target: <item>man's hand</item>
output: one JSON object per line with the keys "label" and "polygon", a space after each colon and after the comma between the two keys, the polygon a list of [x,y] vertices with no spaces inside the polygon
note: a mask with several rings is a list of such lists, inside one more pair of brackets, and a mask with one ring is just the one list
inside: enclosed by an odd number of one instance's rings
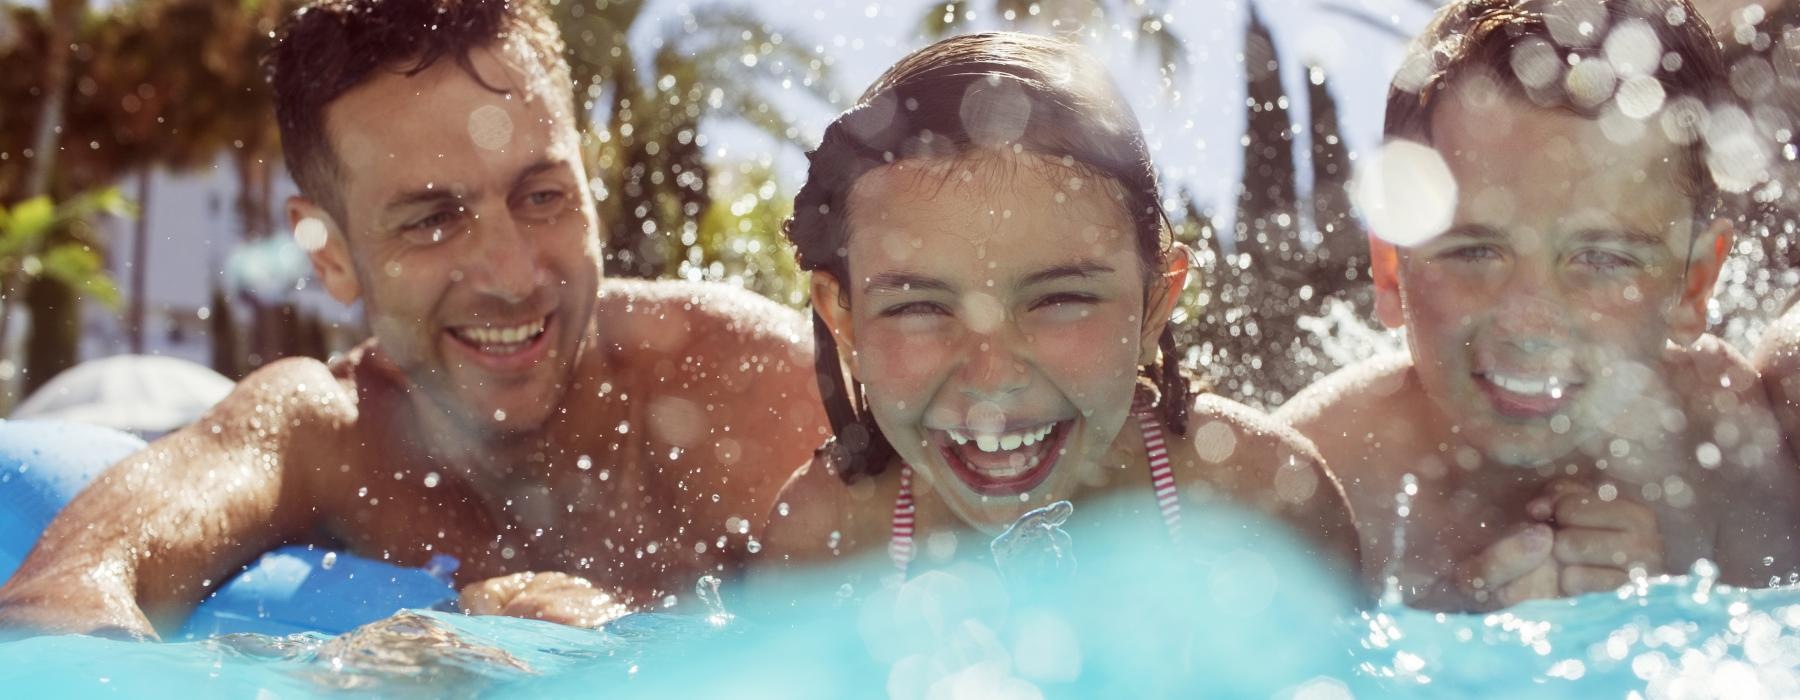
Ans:
{"label": "man's hand", "polygon": [[1532,523],[1515,530],[1457,565],[1454,570],[1440,580],[1437,587],[1410,603],[1415,607],[1433,610],[1483,612],[1507,607],[1527,600],[1558,597],[1558,564],[1552,556],[1554,534],[1550,526],[1540,523]]}
{"label": "man's hand", "polygon": [[1561,566],[1560,589],[1564,596],[1615,589],[1629,582],[1631,569],[1638,568],[1651,576],[1664,573],[1664,550],[1656,515],[1649,507],[1621,496],[1602,501],[1595,487],[1568,480],[1558,480],[1547,485],[1542,495],[1527,504],[1527,514],[1535,519],[1552,523],[1555,529],[1554,560]]}
{"label": "man's hand", "polygon": [[464,587],[458,605],[467,613],[473,615],[500,615],[543,620],[572,626],[594,628],[628,614],[630,610],[608,593],[598,590],[587,579],[557,572],[524,572],[489,579]]}

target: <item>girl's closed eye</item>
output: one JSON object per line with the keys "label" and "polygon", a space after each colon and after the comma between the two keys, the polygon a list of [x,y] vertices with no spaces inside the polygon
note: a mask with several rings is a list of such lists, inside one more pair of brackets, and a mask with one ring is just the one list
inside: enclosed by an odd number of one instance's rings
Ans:
{"label": "girl's closed eye", "polygon": [[1079,292],[1060,292],[1046,295],[1033,303],[1030,308],[1034,310],[1043,308],[1061,306],[1082,306],[1091,305],[1099,302],[1100,298],[1092,294]]}
{"label": "girl's closed eye", "polygon": [[880,313],[880,317],[927,316],[948,316],[953,314],[947,307],[937,302],[918,301],[899,303],[883,309]]}

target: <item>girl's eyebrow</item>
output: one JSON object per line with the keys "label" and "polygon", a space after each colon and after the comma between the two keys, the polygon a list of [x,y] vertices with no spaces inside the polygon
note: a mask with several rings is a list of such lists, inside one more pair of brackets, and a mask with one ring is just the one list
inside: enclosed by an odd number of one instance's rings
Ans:
{"label": "girl's eyebrow", "polygon": [[952,291],[951,285],[942,280],[908,272],[884,272],[869,277],[864,286],[864,294],[889,294],[910,291],[939,291],[948,292]]}
{"label": "girl's eyebrow", "polygon": [[1114,268],[1097,261],[1089,259],[1053,266],[1028,275],[1021,281],[1020,286],[1029,286],[1069,278],[1087,278],[1115,272]]}

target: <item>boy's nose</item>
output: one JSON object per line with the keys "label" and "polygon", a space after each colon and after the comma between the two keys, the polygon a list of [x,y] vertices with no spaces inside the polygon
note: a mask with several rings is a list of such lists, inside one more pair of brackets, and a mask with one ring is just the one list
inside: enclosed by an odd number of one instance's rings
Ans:
{"label": "boy's nose", "polygon": [[1507,344],[1529,352],[1542,352],[1561,347],[1568,334],[1569,312],[1566,305],[1539,294],[1524,294],[1501,300],[1494,312],[1494,328]]}

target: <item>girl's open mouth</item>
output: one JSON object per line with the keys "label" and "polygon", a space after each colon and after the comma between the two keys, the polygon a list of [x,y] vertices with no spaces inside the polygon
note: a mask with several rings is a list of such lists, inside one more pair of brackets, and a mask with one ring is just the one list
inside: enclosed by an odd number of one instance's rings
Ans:
{"label": "girl's open mouth", "polygon": [[987,496],[1009,496],[1024,493],[1041,483],[1049,475],[1065,452],[1064,446],[1075,421],[1069,419],[1014,429],[1000,434],[978,434],[952,430],[932,431],[938,434],[938,447],[951,471],[975,492]]}

